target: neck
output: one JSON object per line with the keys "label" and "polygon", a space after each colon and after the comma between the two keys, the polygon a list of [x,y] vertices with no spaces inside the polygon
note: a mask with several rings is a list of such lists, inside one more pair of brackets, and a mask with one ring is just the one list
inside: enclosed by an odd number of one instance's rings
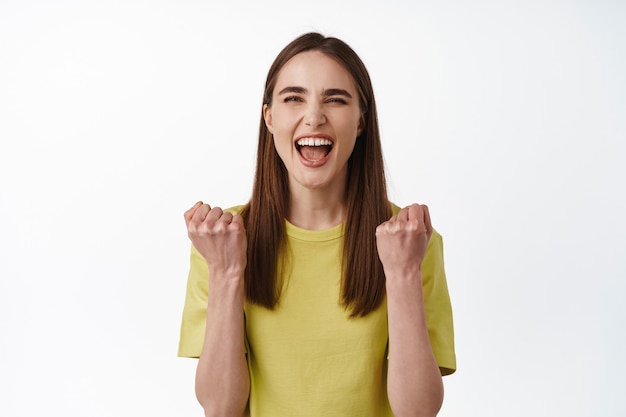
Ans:
{"label": "neck", "polygon": [[290,186],[290,194],[291,194],[288,220],[294,225],[301,228],[311,230],[323,230],[331,228],[341,223],[345,220],[346,203],[345,194],[345,186],[330,188],[332,189],[312,189],[296,186]]}

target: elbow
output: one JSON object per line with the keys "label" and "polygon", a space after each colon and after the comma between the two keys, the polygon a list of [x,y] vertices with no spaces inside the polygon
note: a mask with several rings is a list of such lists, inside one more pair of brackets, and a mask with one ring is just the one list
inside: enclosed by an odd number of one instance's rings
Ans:
{"label": "elbow", "polygon": [[205,417],[216,417],[229,416],[244,417],[248,403],[248,395],[239,395],[235,393],[232,395],[211,395],[205,391],[196,390],[196,397],[204,412]]}
{"label": "elbow", "polygon": [[244,416],[247,408],[250,388],[250,384],[246,368],[245,372],[237,373],[229,373],[227,377],[216,377],[216,373],[208,372],[197,372],[196,377],[195,393],[197,400],[203,409],[205,417],[224,416],[233,416],[237,417]]}
{"label": "elbow", "polygon": [[396,411],[394,408],[393,412],[395,417],[436,417],[439,411],[439,407],[435,410],[429,409],[422,409],[400,410]]}
{"label": "elbow", "polygon": [[436,386],[431,390],[426,391],[421,391],[422,396],[415,393],[419,391],[413,391],[413,396],[406,392],[401,396],[389,396],[390,403],[394,416],[399,417],[436,417],[441,409],[443,402],[443,387]]}
{"label": "elbow", "polygon": [[216,409],[212,408],[206,408],[205,407],[204,412],[205,417],[217,417],[232,416],[236,416],[243,417],[244,415],[244,411],[233,413],[227,409],[225,410]]}
{"label": "elbow", "polygon": [[435,410],[408,410],[404,411],[406,410],[397,411],[399,412],[394,411],[394,416],[397,417],[436,417],[438,413],[439,409]]}
{"label": "elbow", "polygon": [[217,401],[202,399],[198,399],[204,411],[205,417],[215,417],[232,416],[243,417],[245,413],[247,402],[242,404],[238,401]]}

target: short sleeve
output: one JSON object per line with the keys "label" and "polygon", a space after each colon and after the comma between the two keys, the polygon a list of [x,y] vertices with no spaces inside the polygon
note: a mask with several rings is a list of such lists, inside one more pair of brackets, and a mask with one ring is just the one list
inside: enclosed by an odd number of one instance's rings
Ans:
{"label": "short sleeve", "polygon": [[190,266],[187,283],[186,293],[181,326],[178,353],[178,357],[190,357],[195,358],[199,357],[201,352],[204,341],[208,295],[208,268],[206,262],[202,256],[192,245],[191,247]]}
{"label": "short sleeve", "polygon": [[443,240],[441,235],[433,230],[422,265],[424,304],[428,330],[431,346],[436,360],[443,376],[456,372],[456,358],[454,346],[454,335],[452,311],[444,267],[443,246]]}

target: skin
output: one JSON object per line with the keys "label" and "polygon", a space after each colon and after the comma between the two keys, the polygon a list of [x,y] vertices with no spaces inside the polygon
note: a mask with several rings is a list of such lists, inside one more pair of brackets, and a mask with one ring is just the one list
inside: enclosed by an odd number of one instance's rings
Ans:
{"label": "skin", "polygon": [[[347,163],[362,128],[358,97],[353,78],[339,63],[317,51],[296,54],[280,71],[271,105],[263,108],[266,125],[273,135],[277,151],[288,171],[291,196],[288,218],[294,225],[311,230],[324,230],[345,221],[345,206]],[[377,227],[376,233],[377,247],[386,277],[389,337],[388,395],[395,416],[435,416],[440,409],[443,398],[442,379],[429,342],[423,302],[421,266],[432,231],[428,207],[414,203]],[[207,415],[243,415],[249,395],[250,384],[244,349],[243,306],[244,302],[243,277],[246,264],[246,236],[241,216],[224,213],[220,208],[197,202],[185,215],[189,238],[207,262],[211,275],[205,341],[196,372],[196,394]],[[319,134],[333,142],[332,150],[321,164],[303,161],[295,145],[298,138]]]}

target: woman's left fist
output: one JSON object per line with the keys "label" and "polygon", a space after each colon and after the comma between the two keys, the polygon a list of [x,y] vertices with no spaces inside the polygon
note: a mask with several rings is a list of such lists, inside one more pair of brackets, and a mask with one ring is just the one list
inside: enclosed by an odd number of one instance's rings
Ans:
{"label": "woman's left fist", "polygon": [[400,210],[400,212],[376,228],[376,237],[378,253],[387,277],[399,275],[405,276],[421,271],[421,266],[432,231],[432,227],[427,205],[413,204]]}

